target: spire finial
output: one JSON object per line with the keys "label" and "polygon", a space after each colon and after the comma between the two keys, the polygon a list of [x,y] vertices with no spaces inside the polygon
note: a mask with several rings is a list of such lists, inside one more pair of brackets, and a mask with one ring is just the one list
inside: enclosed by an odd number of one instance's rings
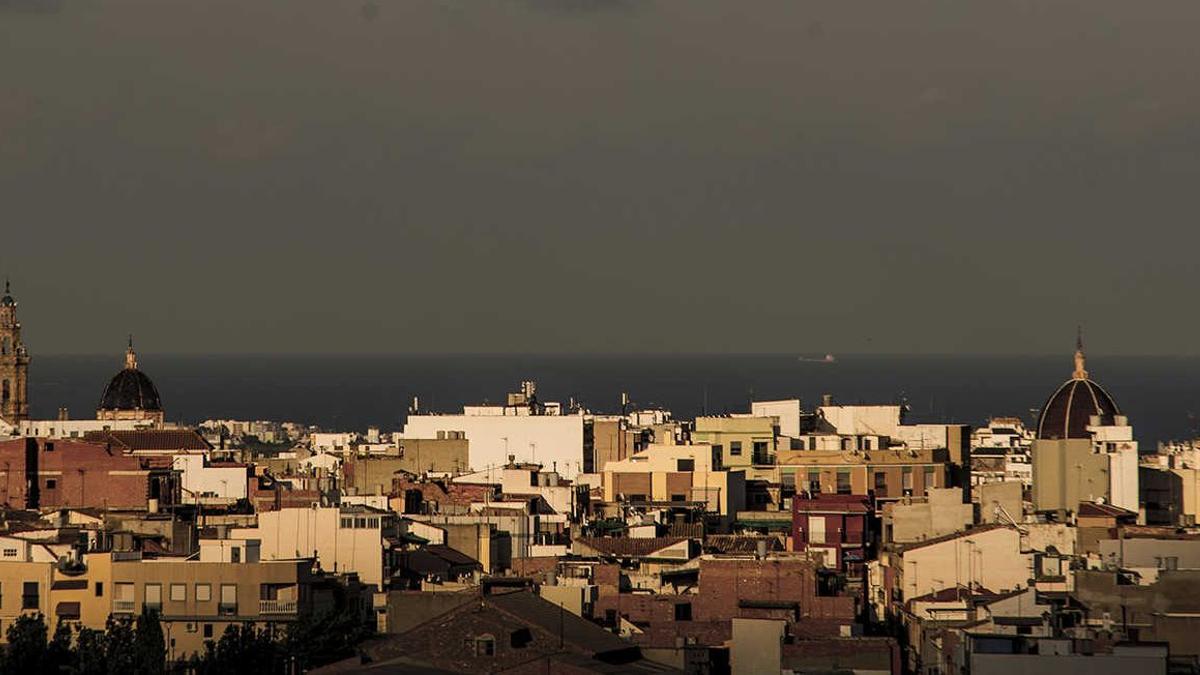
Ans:
{"label": "spire finial", "polygon": [[1086,368],[1086,358],[1084,353],[1082,325],[1077,327],[1077,335],[1076,350],[1074,356],[1074,366],[1073,379],[1082,380],[1088,379],[1088,374]]}
{"label": "spire finial", "polygon": [[15,308],[17,303],[11,294],[11,285],[9,277],[6,274],[4,285],[4,291],[2,296],[0,296],[0,306],[8,308]]}
{"label": "spire finial", "polygon": [[138,366],[137,359],[133,344],[133,335],[130,333],[128,340],[128,348],[126,354],[126,369],[136,370]]}

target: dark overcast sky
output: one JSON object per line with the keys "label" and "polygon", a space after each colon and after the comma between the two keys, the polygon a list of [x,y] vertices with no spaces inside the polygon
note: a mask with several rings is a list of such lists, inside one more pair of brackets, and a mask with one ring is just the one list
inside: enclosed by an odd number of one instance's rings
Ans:
{"label": "dark overcast sky", "polygon": [[12,274],[29,345],[36,352],[119,352],[129,330],[149,352],[630,352],[699,351],[1044,353],[1068,351],[1080,321],[1097,353],[1195,354],[1200,148],[1200,4],[1192,0],[863,0],[372,0],[0,0],[0,273]]}

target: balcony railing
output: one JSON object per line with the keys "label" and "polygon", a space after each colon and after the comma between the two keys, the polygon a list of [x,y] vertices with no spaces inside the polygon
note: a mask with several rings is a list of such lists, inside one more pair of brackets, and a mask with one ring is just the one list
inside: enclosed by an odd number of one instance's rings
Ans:
{"label": "balcony railing", "polygon": [[259,609],[259,614],[297,614],[297,602],[293,600],[260,600]]}
{"label": "balcony railing", "polygon": [[114,600],[113,605],[113,609],[114,613],[133,613],[135,609],[136,605],[135,601]]}

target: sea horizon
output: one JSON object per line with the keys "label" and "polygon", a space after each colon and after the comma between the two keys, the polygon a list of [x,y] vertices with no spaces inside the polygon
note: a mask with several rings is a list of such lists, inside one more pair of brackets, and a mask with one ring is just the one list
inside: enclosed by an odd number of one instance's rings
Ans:
{"label": "sea horizon", "polygon": [[[835,362],[821,362],[817,353],[669,354],[563,353],[235,354],[139,353],[140,367],[156,382],[169,420],[193,424],[211,418],[288,420],[343,430],[400,429],[414,395],[423,411],[456,412],[465,404],[500,401],[524,379],[537,380],[542,400],[576,401],[596,413],[617,411],[621,393],[626,391],[638,406],[667,408],[679,418],[748,411],[750,399],[799,398],[809,410],[827,393],[842,403],[906,404],[911,421],[983,424],[989,417],[1014,416],[1034,425],[1038,408],[1071,373],[1070,355],[835,354]],[[1159,441],[1195,437],[1195,411],[1200,411],[1200,356],[1098,356],[1088,356],[1092,378],[1107,389],[1130,420],[1145,451]],[[29,380],[32,415],[42,419],[54,417],[65,406],[73,418],[90,417],[106,383],[122,366],[120,354],[35,354]]]}

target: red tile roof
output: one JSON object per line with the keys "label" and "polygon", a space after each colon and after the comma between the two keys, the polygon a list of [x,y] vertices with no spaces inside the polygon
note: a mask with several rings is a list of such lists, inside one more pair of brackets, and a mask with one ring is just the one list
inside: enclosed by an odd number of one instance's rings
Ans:
{"label": "red tile roof", "polygon": [[109,443],[115,447],[131,452],[151,450],[168,451],[199,450],[211,450],[212,446],[193,430],[116,430],[114,431],[88,432],[84,438],[91,442]]}
{"label": "red tile roof", "polygon": [[778,537],[765,537],[719,534],[714,534],[705,538],[704,545],[705,549],[711,549],[723,553],[756,553],[759,540],[767,543],[767,551],[772,552],[784,551],[785,548]]}
{"label": "red tile roof", "polygon": [[579,537],[574,540],[581,545],[604,555],[624,557],[645,557],[686,540],[680,537],[635,538],[625,537]]}

